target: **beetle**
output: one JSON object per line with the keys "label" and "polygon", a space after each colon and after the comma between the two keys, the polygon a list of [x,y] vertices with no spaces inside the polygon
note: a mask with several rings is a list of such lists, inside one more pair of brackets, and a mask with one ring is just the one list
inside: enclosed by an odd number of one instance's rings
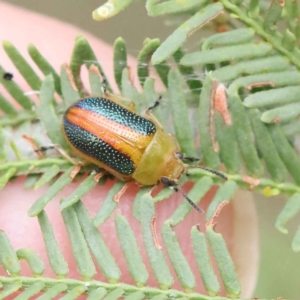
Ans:
{"label": "beetle", "polygon": [[[179,190],[182,194],[197,211],[203,211],[191,201],[178,185],[178,180],[186,171],[189,166],[184,163],[185,160],[192,161],[197,160],[180,153],[180,148],[174,136],[166,133],[158,121],[151,112],[151,109],[159,103],[157,102],[150,108],[146,112],[144,116],[139,115],[135,111],[133,102],[116,95],[108,93],[104,88],[102,97],[89,97],[81,99],[71,105],[66,111],[63,117],[62,126],[62,132],[67,142],[75,152],[85,159],[110,173],[119,179],[125,181],[134,181],[140,185],[145,186],[151,186],[161,182],[166,186],[170,187],[177,191]],[[211,170],[204,167],[197,166],[224,178],[227,178],[217,171]]]}

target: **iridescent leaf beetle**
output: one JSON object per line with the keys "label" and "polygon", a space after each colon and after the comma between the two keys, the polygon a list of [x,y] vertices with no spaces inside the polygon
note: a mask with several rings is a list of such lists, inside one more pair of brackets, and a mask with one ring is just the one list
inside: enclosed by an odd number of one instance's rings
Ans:
{"label": "iridescent leaf beetle", "polygon": [[[203,211],[191,201],[178,185],[178,181],[181,176],[190,166],[184,163],[184,161],[194,161],[199,159],[188,157],[180,153],[180,148],[174,136],[166,133],[158,121],[151,112],[151,109],[159,103],[157,102],[150,108],[146,111],[145,116],[138,115],[135,111],[133,102],[116,95],[108,93],[104,87],[102,97],[89,97],[78,100],[67,109],[64,115],[62,125],[62,131],[65,138],[68,143],[74,151],[86,160],[94,164],[110,173],[119,179],[125,181],[136,181],[139,185],[148,186],[155,185],[160,182],[176,191],[180,191],[185,198],[197,211]],[[211,170],[204,167],[197,166],[215,174],[225,179],[227,178],[217,171]]]}

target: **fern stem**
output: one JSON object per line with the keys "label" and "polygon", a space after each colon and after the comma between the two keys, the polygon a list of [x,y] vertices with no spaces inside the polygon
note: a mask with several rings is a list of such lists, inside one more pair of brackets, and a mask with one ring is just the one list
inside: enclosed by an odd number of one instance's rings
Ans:
{"label": "fern stem", "polygon": [[248,16],[246,11],[241,10],[239,6],[233,4],[228,0],[220,0],[220,1],[224,6],[226,8],[238,16],[240,20],[253,28],[256,32],[259,35],[264,39],[273,45],[273,47],[285,56],[298,68],[300,68],[300,59],[296,57],[293,53],[289,51],[282,45],[281,40],[280,40],[278,35],[275,35],[271,33],[267,33],[264,29],[262,24]]}
{"label": "fern stem", "polygon": [[80,285],[84,285],[88,286],[88,294],[99,288],[103,288],[109,292],[115,290],[119,288],[124,290],[124,296],[140,291],[146,295],[146,298],[151,298],[157,295],[165,296],[170,299],[178,299],[184,297],[188,299],[199,300],[228,300],[228,298],[219,296],[215,297],[211,297],[197,293],[186,293],[175,290],[162,290],[158,288],[145,287],[139,288],[135,286],[120,283],[116,284],[111,284],[98,281],[94,281],[86,282],[78,280],[72,279],[56,279],[44,277],[39,277],[37,278],[21,276],[22,277],[10,277],[0,276],[0,282],[2,282],[4,286],[9,286],[15,283],[22,283],[22,288],[30,287],[37,282],[45,283],[48,289],[60,283],[68,285],[68,291]]}
{"label": "fern stem", "polygon": [[66,161],[65,159],[47,158],[46,159],[40,160],[35,159],[37,160],[31,159],[33,160],[14,161],[1,164],[0,167],[0,173],[2,174],[12,168],[16,168],[17,170],[14,175],[16,176],[18,175],[22,175],[30,173],[43,173],[54,164],[61,167],[61,169],[66,169],[71,166],[70,162]]}
{"label": "fern stem", "polygon": [[[270,196],[270,192],[276,190],[278,194],[283,193],[291,195],[295,193],[300,193],[300,187],[293,183],[288,182],[284,182],[280,183],[273,181],[272,179],[266,178],[255,179],[247,176],[237,174],[233,175],[227,174],[223,172],[224,175],[227,176],[230,181],[235,181],[236,184],[241,188],[259,191],[262,192],[266,196]],[[204,170],[200,169],[189,169],[189,175],[190,175],[189,179],[196,180],[204,176],[210,176],[214,178],[217,176],[209,174]],[[250,183],[251,179],[253,179],[253,183]]]}

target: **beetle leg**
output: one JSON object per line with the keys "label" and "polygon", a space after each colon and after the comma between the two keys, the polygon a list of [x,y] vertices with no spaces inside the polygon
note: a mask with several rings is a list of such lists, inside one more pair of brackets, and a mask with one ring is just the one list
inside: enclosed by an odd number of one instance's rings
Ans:
{"label": "beetle leg", "polygon": [[184,153],[177,152],[176,154],[176,158],[177,157],[183,161],[186,161],[184,160],[191,162],[199,161],[200,160],[199,158],[186,156]]}
{"label": "beetle leg", "polygon": [[151,110],[159,105],[162,98],[161,94],[158,98],[159,99],[156,99],[153,105],[148,108],[148,110]]}
{"label": "beetle leg", "polygon": [[25,139],[30,145],[37,154],[40,159],[44,158],[43,152],[49,149],[55,148],[53,146],[45,147],[38,147],[37,143],[36,142],[31,136],[25,134],[21,136]]}
{"label": "beetle leg", "polygon": [[120,105],[122,105],[122,104],[129,110],[133,112],[135,112],[135,104],[130,100],[122,97],[118,95],[119,96],[109,93],[107,90],[107,80],[103,73],[101,73],[102,81],[102,94],[106,96],[105,97],[114,102]]}
{"label": "beetle leg", "polygon": [[79,161],[79,162],[75,160],[71,157],[69,155],[60,145],[56,144],[50,144],[52,145],[44,146],[40,147],[40,148],[35,150],[35,152],[43,152],[51,149],[55,149],[67,160],[71,163],[75,165],[83,165],[83,163]]}
{"label": "beetle leg", "polygon": [[196,205],[185,193],[178,184],[174,181],[173,181],[166,177],[162,177],[161,180],[161,181],[165,186],[173,188],[177,193],[178,190],[189,203],[193,208],[199,212],[204,212],[201,208]]}
{"label": "beetle leg", "polygon": [[162,96],[159,96],[159,97],[152,106],[149,107],[145,112],[145,116],[147,116],[151,121],[155,123],[155,125],[161,128],[163,128],[162,126],[155,116],[153,115],[151,110],[156,107],[160,104],[160,100],[162,99]]}
{"label": "beetle leg", "polygon": [[69,155],[60,145],[56,144],[52,144],[47,146],[42,146],[34,151],[37,152],[44,152],[51,149],[55,149],[67,160],[72,164],[75,166],[70,175],[70,176],[73,180],[75,176],[79,173],[81,168],[84,164],[82,161],[77,161],[75,160],[71,157]]}
{"label": "beetle leg", "polygon": [[104,95],[107,94],[107,80],[102,73],[101,75],[103,79],[102,80],[102,92]]}
{"label": "beetle leg", "polygon": [[175,182],[164,176],[162,177],[161,178],[161,182],[162,182],[164,186],[174,188],[178,187],[177,186],[177,184]]}
{"label": "beetle leg", "polygon": [[39,153],[40,152],[44,152],[48,150],[54,149],[56,147],[53,145],[50,145],[46,146],[41,146],[41,147],[34,150],[35,152]]}

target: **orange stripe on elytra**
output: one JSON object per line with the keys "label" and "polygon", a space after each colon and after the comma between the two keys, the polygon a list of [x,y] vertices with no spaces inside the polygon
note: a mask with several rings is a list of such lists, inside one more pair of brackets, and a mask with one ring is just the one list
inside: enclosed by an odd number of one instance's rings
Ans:
{"label": "orange stripe on elytra", "polygon": [[68,119],[70,114],[74,115],[73,116],[78,118],[75,124],[81,127],[83,127],[81,123],[85,120],[85,124],[89,123],[96,127],[100,130],[106,130],[114,134],[129,143],[137,147],[142,148],[146,148],[152,139],[154,135],[143,135],[133,129],[122,124],[116,122],[98,114],[81,108],[73,107],[68,111],[67,115]]}
{"label": "orange stripe on elytra", "polygon": [[67,112],[66,116],[71,123],[82,128],[91,133],[100,139],[104,141],[120,152],[125,153],[131,158],[135,166],[137,166],[145,149],[149,145],[154,135],[148,136],[144,136],[137,132],[132,129],[108,119],[103,116],[97,114],[80,108],[73,107]]}

